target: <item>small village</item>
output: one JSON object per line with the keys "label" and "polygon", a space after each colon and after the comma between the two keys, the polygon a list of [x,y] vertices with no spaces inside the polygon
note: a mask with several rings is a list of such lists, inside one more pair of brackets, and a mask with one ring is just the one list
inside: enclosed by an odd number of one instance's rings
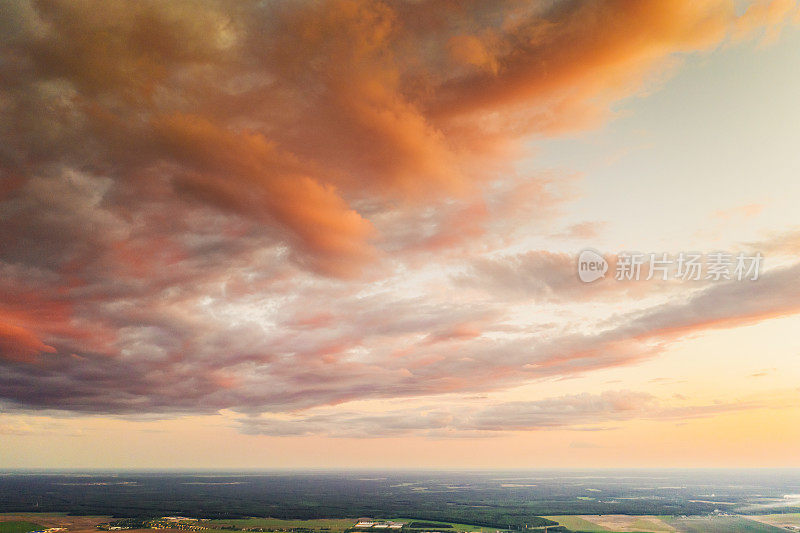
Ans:
{"label": "small village", "polygon": [[367,518],[360,518],[358,522],[354,525],[354,529],[390,529],[395,530],[404,528],[405,523],[392,521],[377,521]]}

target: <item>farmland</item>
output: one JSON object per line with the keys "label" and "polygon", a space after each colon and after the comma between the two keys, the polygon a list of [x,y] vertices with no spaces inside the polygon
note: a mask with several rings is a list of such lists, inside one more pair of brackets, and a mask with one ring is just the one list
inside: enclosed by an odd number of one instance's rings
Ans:
{"label": "farmland", "polygon": [[26,521],[0,521],[0,533],[26,533],[30,531],[41,529],[43,527],[38,524]]}
{"label": "farmland", "polygon": [[669,518],[667,521],[679,531],[687,533],[778,533],[785,530],[767,524],[761,523],[748,517],[736,516],[714,516],[710,517],[693,517]]}
{"label": "farmland", "polygon": [[692,517],[609,515],[563,515],[565,516],[546,516],[574,532],[591,533],[611,532],[616,533],[664,533],[668,532],[683,533],[775,533],[788,530],[775,526],[779,524],[794,524],[798,520],[791,515],[788,519],[778,515],[730,516],[725,515],[697,516]]}
{"label": "farmland", "polygon": [[[369,533],[370,528],[354,528],[357,518],[337,519],[288,520],[273,518],[214,519],[199,519],[187,517],[169,517],[150,520],[127,519],[98,522],[99,517],[75,517],[63,514],[48,514],[31,513],[23,515],[0,515],[0,533],[26,533],[44,528],[43,524],[53,527],[64,527],[67,533],[99,533],[99,529],[117,531],[121,528],[126,533],[146,533],[158,530],[168,533],[177,533],[189,527],[204,533],[259,532],[325,533]],[[800,513],[786,514],[681,516],[629,515],[552,515],[545,517],[550,525],[546,531],[550,533],[772,533],[791,531],[800,531]],[[445,522],[413,525],[437,526],[426,529],[410,528],[414,519],[402,518],[390,518],[397,523],[402,523],[402,533],[421,533],[425,531],[494,533],[503,531],[474,525]],[[544,531],[543,527],[532,527],[525,530],[531,533]]]}
{"label": "farmland", "polygon": [[[10,474],[0,477],[0,513],[0,522],[27,522],[44,528],[65,527],[68,533],[97,532],[100,524],[106,530],[132,531],[150,528],[213,533],[246,532],[341,533],[510,532],[547,531],[626,532],[677,532],[712,531],[774,532],[800,526],[800,471],[577,471],[436,472],[223,472]],[[355,527],[361,517],[389,521],[369,528]],[[27,533],[10,529],[1,533]]]}

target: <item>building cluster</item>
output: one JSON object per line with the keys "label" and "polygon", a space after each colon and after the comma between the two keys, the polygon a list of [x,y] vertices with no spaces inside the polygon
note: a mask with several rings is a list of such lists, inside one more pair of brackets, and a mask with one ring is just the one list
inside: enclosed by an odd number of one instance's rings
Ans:
{"label": "building cluster", "polygon": [[398,530],[403,528],[404,524],[403,522],[387,521],[377,521],[367,518],[360,518],[358,522],[353,527],[357,529],[385,529]]}
{"label": "building cluster", "polygon": [[171,516],[169,517],[163,517],[160,519],[154,520],[149,523],[149,527],[152,529],[175,529],[191,531],[199,531],[209,529],[195,523],[198,519]]}
{"label": "building cluster", "polygon": [[114,531],[136,529],[165,529],[193,531],[200,531],[209,529],[199,524],[199,519],[179,516],[167,516],[151,520],[129,519],[122,519],[114,522],[103,524],[99,524],[96,528],[106,531]]}

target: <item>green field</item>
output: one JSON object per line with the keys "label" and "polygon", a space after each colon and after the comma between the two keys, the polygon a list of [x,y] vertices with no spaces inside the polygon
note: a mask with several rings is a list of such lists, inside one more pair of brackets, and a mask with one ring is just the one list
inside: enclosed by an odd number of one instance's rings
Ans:
{"label": "green field", "polygon": [[30,531],[43,529],[43,527],[35,523],[24,521],[7,521],[5,522],[0,522],[0,533],[26,533]]}
{"label": "green field", "polygon": [[777,527],[793,526],[800,527],[800,513],[787,513],[783,514],[775,514],[753,515],[751,518],[755,520],[768,523]]}

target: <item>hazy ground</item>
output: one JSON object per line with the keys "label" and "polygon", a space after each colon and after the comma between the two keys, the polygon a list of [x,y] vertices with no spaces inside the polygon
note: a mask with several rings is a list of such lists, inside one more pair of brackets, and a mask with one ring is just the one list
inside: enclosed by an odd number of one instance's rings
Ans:
{"label": "hazy ground", "polygon": [[[546,517],[574,532],[597,533],[669,533],[775,533],[796,530],[791,527],[800,528],[800,513],[741,516],[697,516],[693,517],[612,515],[555,515]],[[216,529],[221,527],[262,528],[266,531],[291,531],[297,529],[322,533],[340,533],[352,527],[357,519],[282,520],[270,518],[253,518],[232,520],[206,520],[196,523],[208,528],[210,533],[230,533],[230,530]],[[44,527],[64,527],[71,533],[98,533],[97,525],[111,521],[111,517],[92,516],[82,517],[45,513],[12,513],[0,515],[0,533],[24,533],[8,526],[25,523],[34,524]],[[496,530],[465,524],[452,524],[452,532],[480,531],[484,533]],[[129,529],[124,533],[154,533],[152,529]],[[162,533],[178,533],[181,529],[158,529]],[[396,519],[404,522],[409,519]]]}
{"label": "hazy ground", "polygon": [[[636,532],[727,532],[766,533],[800,528],[800,470],[767,471],[679,470],[551,471],[457,472],[260,472],[196,473],[184,472],[56,473],[6,473],[0,479],[0,519],[7,524],[0,533],[27,533],[10,527],[9,521],[27,522],[46,527],[66,527],[69,533],[97,533],[97,525],[115,517],[137,519],[128,526],[141,527],[141,519],[177,515],[204,519],[200,524],[211,533],[229,533],[231,529],[257,529],[303,533],[344,533],[361,517],[443,522],[453,525],[444,531],[493,533],[498,530],[531,531],[554,522],[572,531],[629,533]],[[406,530],[402,533],[422,533],[426,530]]]}

